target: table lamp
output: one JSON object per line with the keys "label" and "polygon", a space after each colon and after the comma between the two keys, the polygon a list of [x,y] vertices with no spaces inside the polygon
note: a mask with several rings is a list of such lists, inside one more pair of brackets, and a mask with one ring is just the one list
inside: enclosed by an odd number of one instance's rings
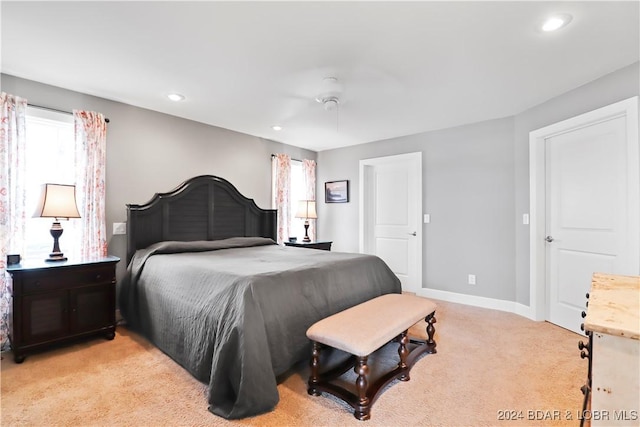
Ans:
{"label": "table lamp", "polygon": [[59,219],[80,218],[76,203],[75,192],[75,185],[53,184],[42,184],[41,196],[33,217],[54,218],[50,232],[54,239],[54,244],[52,252],[49,257],[44,260],[48,262],[66,261],[67,259],[60,250],[59,243],[59,238],[63,232]]}
{"label": "table lamp", "polygon": [[309,222],[308,219],[317,219],[316,206],[316,202],[313,200],[302,200],[298,202],[298,208],[295,216],[298,218],[304,218],[305,220],[304,224],[305,232],[305,236],[302,242],[309,242],[311,241],[308,235]]}

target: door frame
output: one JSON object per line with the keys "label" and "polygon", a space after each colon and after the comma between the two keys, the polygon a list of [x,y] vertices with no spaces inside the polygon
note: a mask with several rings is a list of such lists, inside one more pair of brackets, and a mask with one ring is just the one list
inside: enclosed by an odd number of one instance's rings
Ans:
{"label": "door frame", "polygon": [[365,167],[413,160],[417,161],[419,171],[418,172],[416,203],[416,212],[415,212],[417,223],[416,229],[417,235],[417,264],[418,264],[416,281],[419,287],[414,291],[419,292],[422,287],[422,282],[424,263],[422,255],[423,242],[422,211],[423,207],[422,180],[422,152],[415,152],[403,154],[365,159],[360,160],[359,165],[359,252],[364,253],[364,245],[366,232],[370,234],[367,236],[371,239],[372,229],[367,230],[365,225],[371,223],[368,216],[365,218],[366,213],[364,207],[366,205],[368,194],[365,194],[368,187],[366,180]]}
{"label": "door frame", "polygon": [[638,95],[624,100],[530,132],[529,142],[530,202],[530,318],[537,320],[546,320],[548,316],[548,293],[546,275],[546,242],[544,241],[546,229],[546,191],[545,144],[546,139],[590,125],[620,117],[626,117],[627,174],[628,220],[627,226],[630,236],[635,236],[632,242],[630,256],[640,262],[640,144],[638,140]]}

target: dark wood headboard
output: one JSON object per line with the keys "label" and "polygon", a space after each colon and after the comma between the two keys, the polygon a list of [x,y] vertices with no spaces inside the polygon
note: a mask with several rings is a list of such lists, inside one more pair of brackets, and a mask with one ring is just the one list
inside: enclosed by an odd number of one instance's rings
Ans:
{"label": "dark wood headboard", "polygon": [[259,208],[252,199],[246,198],[229,182],[222,178],[210,175],[203,175],[189,179],[170,192],[164,193],[156,193],[149,202],[141,205],[127,204],[128,237],[127,250],[127,262],[129,262],[136,250],[145,248],[154,243],[165,241],[217,240],[232,237],[267,237],[277,240],[277,219],[276,210],[267,210]]}

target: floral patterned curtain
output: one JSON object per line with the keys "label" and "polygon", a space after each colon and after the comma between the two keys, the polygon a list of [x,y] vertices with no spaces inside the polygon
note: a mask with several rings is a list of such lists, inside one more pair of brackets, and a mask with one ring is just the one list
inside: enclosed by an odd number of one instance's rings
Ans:
{"label": "floral patterned curtain", "polygon": [[[308,200],[316,200],[316,162],[313,160],[309,160],[303,159],[303,172],[305,180],[306,198]],[[316,219],[309,219],[309,227],[308,234],[311,240],[312,241],[316,241]],[[317,200],[316,202],[316,212],[318,207]]]}
{"label": "floral patterned curtain", "polygon": [[273,164],[275,181],[274,194],[275,204],[274,208],[277,209],[278,236],[277,234],[278,243],[281,244],[288,238],[291,225],[290,223],[291,213],[290,187],[291,185],[291,157],[285,154],[278,154],[273,157]]}
{"label": "floral patterned curtain", "polygon": [[26,138],[26,116],[27,100],[2,92],[0,96],[0,242],[0,345],[2,350],[8,349],[9,345],[8,335],[9,331],[9,317],[11,301],[11,277],[6,271],[6,259],[8,253],[24,254],[26,211],[26,169],[25,160]]}
{"label": "floral patterned curtain", "polygon": [[105,198],[106,198],[105,184],[106,142],[107,127],[104,115],[96,112],[73,110],[76,150],[76,193],[78,198],[77,203],[82,222],[81,233],[81,246],[80,257],[84,259],[103,257],[107,255]]}

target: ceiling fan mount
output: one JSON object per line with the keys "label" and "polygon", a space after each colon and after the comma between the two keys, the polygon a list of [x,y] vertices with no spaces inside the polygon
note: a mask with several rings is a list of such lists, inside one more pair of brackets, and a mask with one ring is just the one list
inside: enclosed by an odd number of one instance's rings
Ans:
{"label": "ceiling fan mount", "polygon": [[342,88],[336,77],[325,77],[322,82],[323,92],[315,98],[316,102],[321,103],[326,111],[332,111],[338,108],[340,101],[339,96],[342,90]]}
{"label": "ceiling fan mount", "polygon": [[320,98],[316,98],[317,102],[321,103],[326,111],[332,111],[337,108],[340,102],[339,98],[336,96],[328,96],[326,97]]}

